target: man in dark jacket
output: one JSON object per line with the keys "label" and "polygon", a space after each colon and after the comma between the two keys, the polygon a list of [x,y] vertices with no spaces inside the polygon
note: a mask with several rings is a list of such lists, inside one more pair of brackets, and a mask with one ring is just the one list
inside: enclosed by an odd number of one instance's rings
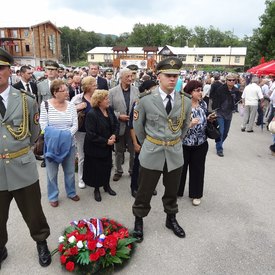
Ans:
{"label": "man in dark jacket", "polygon": [[229,131],[232,118],[232,114],[234,110],[234,104],[237,94],[236,88],[234,87],[236,80],[236,75],[230,72],[226,77],[226,83],[220,86],[215,94],[213,98],[212,107],[213,110],[216,110],[217,116],[217,121],[219,125],[219,129],[221,134],[221,137],[215,140],[216,144],[217,156],[224,157],[223,150],[223,143],[227,137]]}

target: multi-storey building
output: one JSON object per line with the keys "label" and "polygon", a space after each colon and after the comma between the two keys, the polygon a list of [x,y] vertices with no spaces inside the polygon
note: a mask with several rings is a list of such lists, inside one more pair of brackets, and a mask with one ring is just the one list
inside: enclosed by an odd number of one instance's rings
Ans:
{"label": "multi-storey building", "polygon": [[23,27],[0,27],[0,46],[7,50],[14,58],[15,62],[21,65],[30,65],[34,67],[38,66],[43,67],[45,60],[50,59],[57,61],[61,61],[61,40],[60,38],[61,32],[54,24],[49,21],[46,21],[33,26]]}

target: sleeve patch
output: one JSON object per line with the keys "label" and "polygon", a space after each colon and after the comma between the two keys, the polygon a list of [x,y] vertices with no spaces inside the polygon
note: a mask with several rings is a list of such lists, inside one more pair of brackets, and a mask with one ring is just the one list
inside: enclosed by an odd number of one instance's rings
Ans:
{"label": "sleeve patch", "polygon": [[134,110],[133,119],[136,120],[137,120],[139,116],[139,112],[136,110]]}
{"label": "sleeve patch", "polygon": [[39,113],[35,113],[34,116],[33,120],[34,124],[38,125],[39,123]]}

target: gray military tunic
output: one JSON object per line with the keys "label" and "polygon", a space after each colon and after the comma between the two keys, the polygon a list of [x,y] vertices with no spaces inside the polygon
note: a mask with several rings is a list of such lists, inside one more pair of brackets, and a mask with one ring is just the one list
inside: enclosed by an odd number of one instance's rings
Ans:
{"label": "gray military tunic", "polygon": [[163,171],[164,165],[166,161],[168,172],[183,166],[183,160],[182,143],[179,142],[173,146],[157,145],[146,139],[146,134],[153,138],[164,141],[175,140],[185,135],[189,127],[191,111],[191,102],[189,98],[184,97],[184,107],[185,119],[181,128],[176,132],[172,131],[169,126],[168,119],[170,119],[174,122],[179,120],[182,110],[182,103],[181,94],[175,92],[175,103],[169,115],[167,115],[163,102],[159,92],[159,88],[156,88],[152,93],[141,98],[135,109],[134,122],[133,124],[135,132],[142,145],[141,151],[139,156],[140,164],[142,167],[153,170]]}

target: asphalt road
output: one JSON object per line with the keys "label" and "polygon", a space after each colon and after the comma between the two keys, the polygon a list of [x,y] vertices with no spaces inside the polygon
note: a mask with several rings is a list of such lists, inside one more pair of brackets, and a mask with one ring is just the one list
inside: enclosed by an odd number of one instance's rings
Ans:
{"label": "asphalt road", "polygon": [[[119,274],[143,274],[174,275],[178,274],[189,275],[212,274],[271,275],[275,274],[275,183],[274,176],[275,156],[272,156],[268,148],[271,143],[272,137],[266,130],[259,127],[254,127],[254,133],[240,132],[241,118],[237,112],[233,118],[231,129],[225,144],[223,159],[215,154],[215,145],[213,140],[209,140],[210,148],[207,156],[204,195],[201,205],[197,207],[191,205],[191,201],[186,195],[178,201],[179,207],[178,220],[186,232],[186,239],[179,239],[165,227],[165,219],[161,199],[163,188],[161,181],[157,187],[158,195],[152,198],[152,210],[144,220],[144,241],[138,245],[134,255],[129,263]],[[60,169],[60,206],[54,209],[48,204],[46,192],[45,169],[39,167],[43,207],[51,229],[51,234],[48,240],[50,250],[57,248],[58,238],[70,221],[85,218],[106,216],[116,219],[132,230],[134,220],[131,209],[133,199],[130,194],[130,178],[126,172],[118,183],[111,180],[111,185],[118,195],[114,198],[102,191],[102,202],[98,203],[93,199],[93,188],[78,189],[81,201],[74,202],[66,198],[62,176],[63,172]],[[13,200],[11,207],[8,225],[9,239],[7,246],[9,256],[2,264],[1,275],[21,275],[30,274],[34,275],[59,274],[68,273],[61,269],[58,255],[54,255],[52,263],[49,267],[45,268],[40,267],[37,257],[36,246],[30,237],[26,226],[16,205]]]}

